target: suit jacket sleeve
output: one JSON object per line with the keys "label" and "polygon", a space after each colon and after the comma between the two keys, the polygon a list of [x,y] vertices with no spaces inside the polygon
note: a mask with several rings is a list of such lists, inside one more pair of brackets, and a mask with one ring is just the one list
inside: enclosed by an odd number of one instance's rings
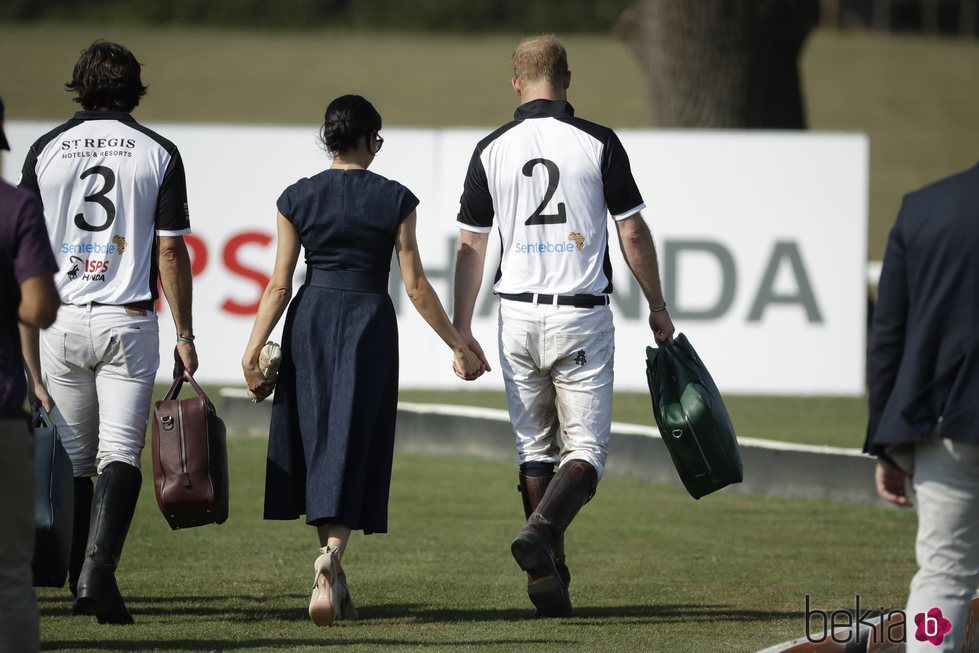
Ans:
{"label": "suit jacket sleeve", "polygon": [[881,418],[895,385],[905,346],[908,317],[909,298],[907,274],[906,244],[902,218],[909,209],[906,198],[895,224],[891,231],[885,253],[872,325],[872,335],[868,361],[869,408],[867,437],[863,451],[877,454],[882,453],[872,447]]}

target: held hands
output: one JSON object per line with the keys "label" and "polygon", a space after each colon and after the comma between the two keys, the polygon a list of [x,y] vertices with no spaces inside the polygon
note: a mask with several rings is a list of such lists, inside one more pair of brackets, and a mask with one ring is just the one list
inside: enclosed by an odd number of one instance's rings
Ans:
{"label": "held hands", "polygon": [[458,377],[464,380],[471,381],[480,377],[488,368],[477,354],[468,348],[454,350],[453,370]]}
{"label": "held hands", "polygon": [[[454,349],[453,371],[463,380],[474,380],[492,369],[479,343],[467,327],[458,328],[459,335],[466,349]],[[475,369],[471,366],[478,363]]]}
{"label": "held hands", "polygon": [[675,329],[670,315],[664,304],[663,309],[655,311],[651,310],[649,316],[649,325],[657,342],[661,343],[668,342],[672,343]]}

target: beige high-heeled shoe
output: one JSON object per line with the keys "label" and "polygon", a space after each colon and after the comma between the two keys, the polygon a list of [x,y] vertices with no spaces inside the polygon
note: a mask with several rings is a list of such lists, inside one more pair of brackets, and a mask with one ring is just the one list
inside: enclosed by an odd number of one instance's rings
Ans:
{"label": "beige high-heeled shoe", "polygon": [[359,614],[353,603],[351,595],[347,583],[346,576],[339,564],[336,582],[336,586],[338,590],[336,594],[336,601],[335,605],[339,605],[339,612],[336,618],[338,620],[355,620],[359,618]]}
{"label": "beige high-heeled shoe", "polygon": [[[342,599],[337,574],[339,567],[339,562],[336,556],[336,550],[329,547],[323,547],[314,564],[314,584],[308,610],[311,620],[318,626],[332,626],[338,618],[338,614]],[[346,596],[345,590],[342,595]]]}

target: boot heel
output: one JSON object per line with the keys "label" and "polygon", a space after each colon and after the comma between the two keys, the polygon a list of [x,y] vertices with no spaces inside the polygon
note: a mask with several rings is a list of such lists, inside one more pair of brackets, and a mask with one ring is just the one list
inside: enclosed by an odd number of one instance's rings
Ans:
{"label": "boot heel", "polygon": [[546,549],[544,545],[536,538],[526,533],[520,533],[514,540],[511,545],[511,553],[521,569],[529,573],[539,570],[545,570],[550,566]]}

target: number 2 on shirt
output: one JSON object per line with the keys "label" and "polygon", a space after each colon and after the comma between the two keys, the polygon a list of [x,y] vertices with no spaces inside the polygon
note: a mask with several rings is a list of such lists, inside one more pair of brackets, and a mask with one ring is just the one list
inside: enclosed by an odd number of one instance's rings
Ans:
{"label": "number 2 on shirt", "polygon": [[557,203],[557,213],[546,214],[542,213],[552,198],[559,184],[560,172],[557,164],[550,160],[542,158],[537,158],[528,161],[523,167],[522,172],[524,176],[532,177],[534,168],[539,164],[543,165],[548,177],[548,185],[544,197],[536,209],[526,221],[525,225],[561,224],[567,222],[565,202]]}

